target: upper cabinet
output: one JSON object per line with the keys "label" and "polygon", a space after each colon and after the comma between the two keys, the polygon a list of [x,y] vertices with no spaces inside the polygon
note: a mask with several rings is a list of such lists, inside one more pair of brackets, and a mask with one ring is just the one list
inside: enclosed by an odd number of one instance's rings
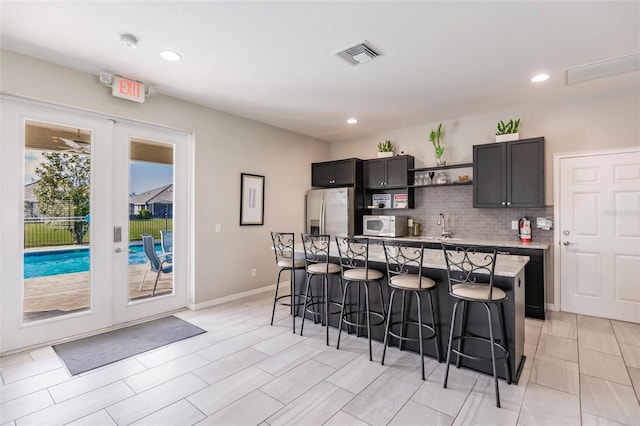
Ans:
{"label": "upper cabinet", "polygon": [[408,187],[408,170],[414,168],[414,157],[406,155],[368,160],[364,161],[364,175],[365,187],[368,189],[381,189],[404,188]]}
{"label": "upper cabinet", "polygon": [[544,137],[508,142],[479,145],[473,146],[473,178],[474,184],[473,207],[487,208],[492,207],[544,207]]}
{"label": "upper cabinet", "polygon": [[352,186],[357,184],[362,174],[362,160],[354,158],[341,160],[317,163],[312,163],[312,186],[317,187],[331,187]]}

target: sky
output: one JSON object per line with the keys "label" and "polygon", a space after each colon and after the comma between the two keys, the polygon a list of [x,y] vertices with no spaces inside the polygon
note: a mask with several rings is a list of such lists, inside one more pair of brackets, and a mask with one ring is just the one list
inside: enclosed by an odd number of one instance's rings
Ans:
{"label": "sky", "polygon": [[[129,165],[130,182],[129,189],[129,194],[135,193],[137,194],[172,183],[173,181],[173,165],[143,162],[135,161],[131,161]],[[35,168],[43,161],[43,156],[41,152],[36,150],[25,150],[25,169],[24,184],[28,184],[36,180]]]}

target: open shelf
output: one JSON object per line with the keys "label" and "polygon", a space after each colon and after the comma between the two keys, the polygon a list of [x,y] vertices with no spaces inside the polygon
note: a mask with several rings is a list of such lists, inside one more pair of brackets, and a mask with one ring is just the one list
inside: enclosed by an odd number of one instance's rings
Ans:
{"label": "open shelf", "polygon": [[[416,168],[410,169],[407,171],[412,172],[432,171],[438,170],[455,169],[462,168],[473,167],[473,163],[465,163],[463,164],[439,166],[420,168]],[[442,186],[444,185],[439,185]]]}
{"label": "open shelf", "polygon": [[417,185],[409,185],[410,188],[431,188],[436,187],[455,186],[459,186],[472,185],[474,181],[470,180],[467,180],[469,181],[461,182],[454,182],[443,184],[439,184]]}

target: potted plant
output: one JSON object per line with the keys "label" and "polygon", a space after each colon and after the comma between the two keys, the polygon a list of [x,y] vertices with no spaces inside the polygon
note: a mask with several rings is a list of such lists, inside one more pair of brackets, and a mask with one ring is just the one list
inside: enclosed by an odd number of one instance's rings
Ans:
{"label": "potted plant", "polygon": [[518,126],[519,128],[520,119],[514,120],[516,121],[510,119],[506,125],[502,120],[497,123],[496,142],[504,142],[519,139]]}
{"label": "potted plant", "polygon": [[394,146],[390,140],[386,140],[383,142],[378,143],[377,148],[378,146],[378,158],[391,157],[393,156],[394,152]]}
{"label": "potted plant", "polygon": [[444,160],[445,147],[440,143],[440,139],[443,133],[442,130],[442,123],[440,123],[436,130],[432,129],[429,135],[429,141],[433,144],[435,151],[436,162],[437,166],[443,166],[447,164]]}

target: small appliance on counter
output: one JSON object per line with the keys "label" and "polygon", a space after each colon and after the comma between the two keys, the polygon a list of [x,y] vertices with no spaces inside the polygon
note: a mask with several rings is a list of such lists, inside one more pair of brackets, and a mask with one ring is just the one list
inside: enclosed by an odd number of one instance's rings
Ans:
{"label": "small appliance on counter", "polygon": [[529,243],[532,241],[531,222],[525,215],[524,217],[520,218],[518,223],[519,237],[520,241],[524,243]]}
{"label": "small appliance on counter", "polygon": [[369,236],[399,237],[408,235],[408,216],[383,215],[363,215],[363,234]]}

